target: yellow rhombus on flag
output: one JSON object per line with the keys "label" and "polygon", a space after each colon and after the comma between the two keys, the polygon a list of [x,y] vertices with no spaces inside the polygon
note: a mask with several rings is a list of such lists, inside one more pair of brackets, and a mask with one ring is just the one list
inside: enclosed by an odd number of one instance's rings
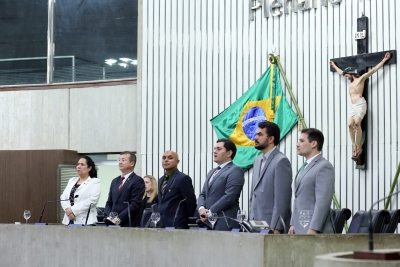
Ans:
{"label": "yellow rhombus on flag", "polygon": [[274,55],[269,55],[271,64],[265,73],[259,78],[255,84],[236,101],[230,106],[211,120],[211,122],[217,134],[218,138],[229,138],[237,145],[237,152],[233,161],[236,165],[241,167],[246,170],[251,168],[255,157],[261,153],[254,148],[254,141],[255,133],[258,128],[258,123],[267,120],[276,123],[280,129],[280,140],[292,129],[299,119],[287,101],[282,89],[280,82],[280,74],[278,69],[275,64],[275,60]]}

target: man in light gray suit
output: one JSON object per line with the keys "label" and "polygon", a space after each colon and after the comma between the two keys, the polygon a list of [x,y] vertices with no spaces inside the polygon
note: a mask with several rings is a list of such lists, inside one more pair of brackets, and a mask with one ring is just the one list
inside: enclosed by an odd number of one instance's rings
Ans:
{"label": "man in light gray suit", "polygon": [[[208,174],[201,193],[198,199],[198,209],[201,219],[204,223],[208,223],[208,217],[212,213],[217,213],[219,217],[227,216],[236,219],[239,208],[239,199],[244,183],[244,173],[241,168],[232,163],[237,150],[235,145],[230,139],[218,139],[214,149],[214,160],[219,166],[211,170]],[[233,228],[237,228],[239,227],[237,223],[229,219],[218,219],[214,226],[215,230],[229,231]]]}
{"label": "man in light gray suit", "polygon": [[[334,192],[335,175],[333,165],[321,156],[321,151],[323,146],[324,138],[322,132],[316,129],[311,128],[309,129],[303,129],[297,144],[298,154],[306,158],[306,160],[297,175],[294,184],[295,194],[294,207],[291,220],[291,226],[289,230],[289,234],[301,234],[334,233],[330,212],[330,207]],[[304,213],[307,210],[310,216],[304,215],[300,216],[300,212]]]}
{"label": "man in light gray suit", "polygon": [[[287,232],[289,225],[291,215],[292,181],[292,170],[291,165],[287,157],[276,148],[280,140],[280,129],[275,123],[267,121],[259,123],[255,138],[255,148],[261,150],[262,154],[255,159],[253,170],[253,178],[250,197],[249,208],[249,219],[266,221],[269,225],[272,231],[276,234]],[[282,220],[286,224],[282,225]]]}

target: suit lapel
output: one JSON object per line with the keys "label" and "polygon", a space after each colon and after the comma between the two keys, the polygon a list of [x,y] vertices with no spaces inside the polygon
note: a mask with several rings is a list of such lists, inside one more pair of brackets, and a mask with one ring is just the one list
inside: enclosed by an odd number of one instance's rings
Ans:
{"label": "suit lapel", "polygon": [[[168,191],[172,184],[175,178],[179,171],[177,169],[172,176],[168,181],[166,186],[164,190],[164,192],[168,192]],[[162,199],[164,198],[165,194],[162,194]],[[165,177],[165,174],[164,176],[162,181],[164,181]]]}
{"label": "suit lapel", "polygon": [[120,191],[118,191],[120,179],[121,179],[121,176],[118,177],[116,186],[115,188],[117,196],[117,201],[118,199],[121,195],[123,191],[124,188],[127,187],[130,181],[130,179],[134,174],[134,172],[133,172],[126,178],[124,179],[126,179],[122,186]]}
{"label": "suit lapel", "polygon": [[[255,177],[258,179],[256,184],[254,188],[256,188],[262,179],[266,170],[273,159],[278,152],[278,150],[276,147],[273,152],[268,157],[263,169],[261,170],[260,175],[257,176],[259,177]],[[260,159],[260,166],[262,162],[261,163],[262,156]]]}
{"label": "suit lapel", "polygon": [[[314,166],[322,156],[321,155],[321,154],[319,155],[315,158],[314,159],[310,164],[307,165],[310,165],[306,167],[303,172],[297,183],[296,184],[296,180],[295,181],[296,185],[296,192],[301,182],[306,175]],[[298,173],[299,175],[300,170],[299,170],[296,176],[296,178],[297,180]]]}
{"label": "suit lapel", "polygon": [[80,185],[75,192],[78,192],[79,191],[87,185],[92,178],[90,177],[88,177],[85,181],[85,182]]}
{"label": "suit lapel", "polygon": [[209,190],[212,185],[213,185],[220,175],[226,171],[232,166],[232,162],[229,163],[220,170],[218,172],[213,178],[210,184],[210,180],[212,176],[217,168],[214,168],[213,171],[208,179],[208,188]]}

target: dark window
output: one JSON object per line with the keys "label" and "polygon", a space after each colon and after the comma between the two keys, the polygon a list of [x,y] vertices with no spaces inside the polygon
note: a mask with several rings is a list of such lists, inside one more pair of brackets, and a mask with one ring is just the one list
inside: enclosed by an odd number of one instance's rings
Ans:
{"label": "dark window", "polygon": [[[128,78],[135,78],[137,74],[137,38],[138,10],[137,1],[123,0],[79,0],[75,1],[65,0],[56,0],[54,7],[54,38],[53,83]],[[48,7],[47,0],[0,0],[0,85],[46,83],[47,67],[47,47]]]}

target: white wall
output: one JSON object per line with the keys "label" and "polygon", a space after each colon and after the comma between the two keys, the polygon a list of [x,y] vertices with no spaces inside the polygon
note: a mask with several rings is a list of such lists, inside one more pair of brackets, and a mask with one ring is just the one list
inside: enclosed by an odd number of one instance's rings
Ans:
{"label": "white wall", "polygon": [[[400,10],[400,5],[395,0],[342,1],[340,5],[319,6],[321,1],[315,1],[318,8],[286,14],[276,17],[264,18],[260,8],[254,12],[255,20],[250,22],[250,1],[204,0],[169,0],[163,1],[149,0],[142,2],[140,13],[142,28],[141,78],[142,100],[142,170],[159,177],[163,174],[160,162],[162,153],[168,149],[176,150],[181,158],[180,170],[190,175],[194,181],[195,190],[198,195],[207,173],[213,166],[212,151],[216,136],[209,120],[224,110],[247,90],[269,66],[268,53],[272,51],[274,45],[281,56],[281,61],[308,127],[319,128],[325,135],[326,141],[322,154],[334,165],[336,173],[336,194],[342,206],[356,211],[368,209],[373,202],[387,194],[399,160],[398,147],[399,134],[397,105],[400,96],[397,92],[397,80],[400,68],[396,65],[386,66],[370,79],[368,91],[369,96],[368,111],[368,150],[366,170],[357,170],[351,158],[351,142],[348,136],[347,126],[348,106],[349,101],[346,80],[329,71],[329,59],[353,55],[358,52],[354,39],[357,19],[363,11],[370,20],[368,36],[370,52],[396,49],[400,39],[400,21],[395,19]],[[280,150],[284,152],[292,163],[293,173],[296,173],[303,159],[298,156],[295,146],[299,135],[296,126],[281,143]],[[242,205],[246,209],[251,175],[246,174],[246,184],[243,192]]]}
{"label": "white wall", "polygon": [[[116,152],[127,151],[137,151],[140,160],[140,150],[141,98],[141,93],[135,84],[80,88],[22,91],[0,91],[0,150],[64,149],[75,150],[81,153]],[[140,173],[140,163],[135,169]]]}

